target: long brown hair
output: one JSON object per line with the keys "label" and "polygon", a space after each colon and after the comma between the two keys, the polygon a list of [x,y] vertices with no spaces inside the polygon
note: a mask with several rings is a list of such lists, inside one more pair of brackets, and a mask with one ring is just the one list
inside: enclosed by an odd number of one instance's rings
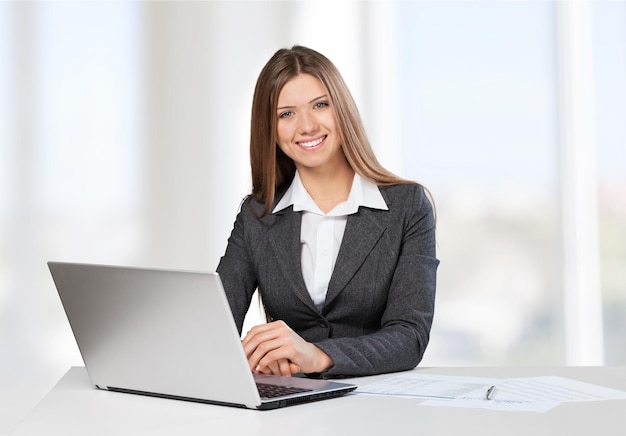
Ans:
{"label": "long brown hair", "polygon": [[270,59],[262,70],[256,84],[252,107],[250,145],[250,156],[252,179],[252,197],[265,203],[262,216],[267,215],[273,203],[276,191],[285,188],[293,179],[296,168],[293,160],[284,154],[277,145],[276,129],[278,96],[284,85],[299,74],[308,74],[320,80],[327,90],[341,137],[341,146],[348,162],[354,171],[363,177],[379,185],[389,185],[403,183],[414,183],[399,177],[382,167],[376,158],[368,140],[355,102],[340,73],[331,61],[323,55],[309,48],[297,45],[289,49],[280,49]]}

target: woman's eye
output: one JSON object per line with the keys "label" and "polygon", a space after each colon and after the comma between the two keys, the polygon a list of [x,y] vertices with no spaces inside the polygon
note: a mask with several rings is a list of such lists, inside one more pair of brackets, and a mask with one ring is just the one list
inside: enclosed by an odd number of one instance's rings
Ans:
{"label": "woman's eye", "polygon": [[279,118],[287,118],[292,116],[294,114],[290,111],[288,111],[281,113],[279,116]]}
{"label": "woman's eye", "polygon": [[318,109],[324,108],[329,106],[330,105],[326,102],[317,102],[314,107]]}

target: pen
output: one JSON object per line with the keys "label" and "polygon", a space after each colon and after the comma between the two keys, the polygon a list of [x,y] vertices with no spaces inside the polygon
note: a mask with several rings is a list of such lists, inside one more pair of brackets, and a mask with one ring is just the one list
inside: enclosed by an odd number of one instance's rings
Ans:
{"label": "pen", "polygon": [[494,391],[495,392],[496,387],[497,386],[493,385],[489,387],[486,394],[486,400],[490,400],[493,395]]}

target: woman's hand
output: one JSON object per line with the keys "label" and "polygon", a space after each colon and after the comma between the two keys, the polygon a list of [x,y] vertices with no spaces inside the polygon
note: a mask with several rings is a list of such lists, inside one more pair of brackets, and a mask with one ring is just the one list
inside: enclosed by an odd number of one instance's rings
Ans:
{"label": "woman's hand", "polygon": [[244,349],[252,371],[267,374],[289,376],[294,373],[300,372],[307,373],[315,373],[322,372],[333,365],[332,359],[318,347],[304,340],[282,321],[276,321],[256,326],[249,331],[243,340]]}

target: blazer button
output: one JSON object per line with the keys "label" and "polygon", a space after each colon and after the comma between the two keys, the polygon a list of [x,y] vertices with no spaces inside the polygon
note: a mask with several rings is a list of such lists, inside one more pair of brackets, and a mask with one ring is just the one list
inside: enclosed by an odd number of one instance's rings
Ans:
{"label": "blazer button", "polygon": [[326,320],[321,319],[319,320],[318,321],[318,326],[321,328],[328,328],[328,324]]}

